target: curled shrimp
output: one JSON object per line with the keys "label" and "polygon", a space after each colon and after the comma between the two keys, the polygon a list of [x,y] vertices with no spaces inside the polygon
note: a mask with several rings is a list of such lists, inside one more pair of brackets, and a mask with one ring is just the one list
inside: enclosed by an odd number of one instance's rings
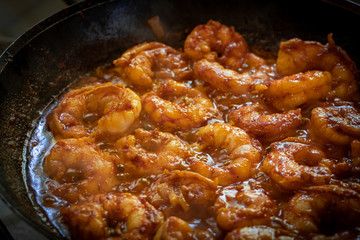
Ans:
{"label": "curled shrimp", "polygon": [[193,29],[193,30],[187,37],[185,41],[184,51],[191,60],[196,61],[205,58],[211,61],[217,61],[223,65],[224,67],[236,70],[241,66],[248,51],[248,47],[246,42],[242,36],[234,30],[234,27],[228,27],[216,21],[211,20],[205,25],[199,25]]}
{"label": "curled shrimp", "polygon": [[194,229],[185,221],[180,218],[174,216],[170,216],[172,217],[167,218],[165,222],[163,222],[159,229],[154,238],[154,240],[173,240],[177,239],[188,240],[199,239],[199,240],[203,239],[205,240],[209,239],[210,240],[215,238],[207,231],[206,230]]}
{"label": "curled shrimp", "polygon": [[259,225],[268,225],[271,221],[271,216],[276,215],[278,211],[276,203],[272,200],[262,191],[254,189],[250,189],[246,186],[242,185],[236,185],[234,186],[229,186],[222,189],[216,201],[214,206],[217,212],[217,222],[222,229],[229,230],[248,226]]}
{"label": "curled shrimp", "polygon": [[301,109],[291,110],[286,113],[281,113],[267,114],[266,109],[259,104],[252,104],[243,106],[236,110],[230,113],[229,118],[229,122],[234,125],[246,131],[251,135],[253,135],[265,141],[270,142],[277,140],[283,139],[290,136],[294,134],[302,122]]}
{"label": "curled shrimp", "polygon": [[212,204],[216,197],[217,183],[195,172],[174,170],[172,173],[167,172],[161,176],[152,184],[147,193],[147,196],[150,203],[159,209],[171,208],[175,210],[179,208],[185,212],[189,212],[190,208],[195,212],[199,206],[204,210],[204,207]]}
{"label": "curled shrimp", "polygon": [[284,212],[284,217],[288,224],[290,229],[292,228],[304,235],[313,236],[319,235],[319,232],[328,232],[330,235],[343,230],[348,230],[358,225],[360,217],[360,194],[352,190],[333,185],[326,185],[322,186],[313,186],[305,189],[293,196]]}
{"label": "curled shrimp", "polygon": [[153,121],[159,124],[160,128],[165,131],[184,130],[204,125],[207,121],[215,116],[218,112],[213,102],[198,90],[187,86],[185,84],[170,80],[169,80],[162,83],[158,90],[155,92],[150,92],[142,96],[143,111],[148,114]]}
{"label": "curled shrimp", "polygon": [[189,63],[184,54],[164,44],[157,42],[152,42],[148,43],[144,43],[136,46],[128,50],[119,58],[113,61],[114,65],[121,67],[131,83],[139,87],[148,88],[152,86],[154,80],[162,80],[173,79],[178,81],[181,80],[187,80],[191,79],[192,73]]}
{"label": "curled shrimp", "polygon": [[55,135],[55,137],[59,136],[65,138],[76,138],[90,136],[97,138],[116,138],[123,134],[135,121],[139,116],[141,109],[141,102],[140,98],[136,93],[120,84],[105,83],[86,87],[72,91],[65,95],[61,102],[53,111],[50,117],[50,126],[51,130]]}
{"label": "curled shrimp", "polygon": [[152,239],[159,225],[163,220],[163,216],[161,212],[157,210],[145,200],[137,197],[129,193],[108,193],[95,195],[86,200],[62,209],[61,213],[65,223],[69,228],[73,239],[107,239],[113,237],[119,237],[122,239]]}
{"label": "curled shrimp", "polygon": [[358,71],[354,62],[349,57],[345,51],[338,46],[336,46],[331,33],[328,36],[328,42],[325,46],[317,42],[305,41],[295,38],[281,43],[276,64],[278,73],[283,76],[287,76],[293,74],[310,70],[321,70],[330,72],[332,77],[332,88],[335,96],[345,100],[346,99],[350,99],[351,95],[357,92],[357,87]]}
{"label": "curled shrimp", "polygon": [[336,144],[341,145],[345,145],[350,144],[352,140],[360,138],[360,112],[355,106],[352,102],[338,101],[328,106],[313,108],[311,115],[310,130],[313,135],[317,136],[317,138],[324,142]]}
{"label": "curled shrimp", "polygon": [[267,88],[263,92],[264,95],[268,102],[269,102],[277,109],[283,111],[294,109],[303,104],[307,103],[311,103],[317,100],[323,99],[328,95],[331,90],[331,73],[324,71],[309,71],[304,73],[299,73],[289,76],[284,77],[280,79],[269,82]]}
{"label": "curled shrimp", "polygon": [[77,139],[64,139],[57,142],[50,151],[50,152],[45,158],[43,168],[48,177],[57,182],[55,186],[54,193],[56,195],[60,195],[64,194],[64,198],[70,202],[75,202],[81,196],[87,196],[98,193],[110,191],[118,182],[116,175],[115,163],[116,158],[108,154],[101,151],[99,147],[94,143],[92,139],[86,138],[79,138]]}
{"label": "curled shrimp", "polygon": [[318,148],[305,144],[293,142],[280,142],[272,145],[272,149],[263,162],[263,169],[274,181],[285,189],[292,190],[300,189],[303,187],[313,185],[321,185],[326,184],[330,181],[331,173],[330,169],[325,165],[328,160],[323,152]]}
{"label": "curled shrimp", "polygon": [[214,87],[222,91],[226,92],[230,92],[236,94],[242,94],[246,93],[250,91],[254,80],[248,72],[240,73],[230,69],[226,69],[217,62],[211,62],[205,59],[203,59],[195,63],[194,68],[194,72],[196,77],[200,80],[210,83]]}
{"label": "curled shrimp", "polygon": [[292,240],[296,239],[293,233],[281,228],[275,228],[267,226],[261,225],[257,226],[253,226],[241,228],[238,228],[230,232],[226,235],[225,240]]}
{"label": "curled shrimp", "polygon": [[170,170],[179,169],[185,169],[187,164],[186,161],[190,154],[190,150],[189,146],[177,137],[169,133],[161,132],[156,130],[154,131],[148,131],[141,129],[137,129],[134,134],[122,138],[116,142],[116,147],[120,162],[124,168],[124,171],[136,176],[141,176],[162,173],[164,169]]}
{"label": "curled shrimp", "polygon": [[200,152],[205,150],[206,151],[213,152],[216,156],[216,151],[220,151],[228,156],[224,159],[219,159],[218,162],[210,164],[196,160],[192,162],[190,166],[192,170],[212,179],[217,178],[220,185],[228,185],[235,182],[246,179],[250,177],[255,166],[260,162],[262,155],[262,148],[259,142],[248,135],[244,130],[227,124],[216,123],[214,124],[208,125],[198,130],[195,134],[194,138],[195,142],[191,145],[195,150]]}

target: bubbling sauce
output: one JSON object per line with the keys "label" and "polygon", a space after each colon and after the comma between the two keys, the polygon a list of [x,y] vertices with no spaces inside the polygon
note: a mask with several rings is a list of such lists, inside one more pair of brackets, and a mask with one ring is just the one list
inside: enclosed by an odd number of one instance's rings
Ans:
{"label": "bubbling sauce", "polygon": [[327,44],[293,39],[281,43],[277,58],[261,58],[272,54],[253,53],[241,35],[231,28],[211,20],[206,25],[199,25],[187,36],[183,53],[161,43],[145,43],[128,50],[111,65],[103,66],[77,80],[59,100],[50,104],[32,133],[27,151],[28,158],[27,173],[36,201],[42,208],[48,220],[65,237],[75,239],[224,239],[302,239],[332,237],[331,239],[353,239],[360,236],[360,119],[357,88],[358,74],[356,67],[344,50],[336,46],[330,34]]}

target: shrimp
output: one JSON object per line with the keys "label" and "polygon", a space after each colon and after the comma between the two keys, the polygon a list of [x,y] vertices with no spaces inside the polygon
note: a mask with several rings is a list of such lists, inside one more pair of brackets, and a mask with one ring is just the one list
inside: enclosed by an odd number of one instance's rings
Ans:
{"label": "shrimp", "polygon": [[348,230],[358,225],[360,218],[360,194],[352,190],[343,188],[335,185],[326,185],[322,186],[314,186],[304,189],[293,196],[284,212],[284,217],[290,227],[298,231],[305,236],[311,234],[316,236],[320,232],[326,232],[330,235],[343,230]]}
{"label": "shrimp", "polygon": [[70,202],[75,202],[82,196],[88,196],[94,194],[110,191],[117,183],[115,163],[116,158],[108,154],[101,151],[99,147],[94,143],[92,139],[86,138],[79,138],[77,139],[64,139],[57,142],[50,151],[50,152],[45,158],[43,168],[48,177],[57,182],[54,191],[55,195],[60,195],[64,194],[64,198]]}
{"label": "shrimp", "polygon": [[145,200],[137,197],[129,193],[108,193],[95,195],[86,200],[62,209],[61,212],[64,222],[69,228],[73,239],[102,239],[116,237],[123,239],[152,239],[156,232],[158,227],[163,220],[163,216],[161,212],[157,210]]}
{"label": "shrimp", "polygon": [[199,80],[204,81],[210,83],[214,87],[222,91],[226,92],[230,92],[234,94],[244,94],[250,91],[254,80],[250,74],[246,72],[240,74],[235,71],[230,69],[226,69],[217,62],[211,62],[205,59],[203,59],[195,63],[194,67],[194,71],[195,75]]}
{"label": "shrimp", "polygon": [[172,170],[177,169],[185,169],[187,164],[186,162],[187,158],[191,156],[190,147],[177,137],[169,133],[157,131],[148,131],[141,129],[136,129],[134,135],[129,135],[120,139],[116,143],[116,147],[119,158],[118,164],[121,163],[124,168],[124,171],[136,176],[141,176],[162,173],[164,169]]}
{"label": "shrimp", "polygon": [[162,209],[169,208],[176,209],[180,208],[184,212],[190,212],[190,207],[194,213],[198,207],[204,209],[205,206],[210,205],[214,202],[216,195],[217,183],[199,174],[193,172],[176,170],[171,173],[167,172],[159,177],[150,187],[147,193],[148,201],[158,209]]}
{"label": "shrimp", "polygon": [[194,171],[206,176],[214,179],[217,178],[220,185],[228,185],[235,182],[249,178],[252,173],[252,170],[261,159],[263,150],[260,144],[257,140],[250,137],[246,132],[239,128],[226,124],[216,123],[214,124],[208,125],[198,130],[195,134],[195,142],[191,145],[196,151],[200,152],[206,150],[212,151],[214,156],[216,155],[216,150],[222,151],[223,154],[227,153],[228,155],[225,160],[223,159],[214,164],[209,164],[201,161],[195,160],[190,164],[190,168]]}
{"label": "shrimp", "polygon": [[246,131],[251,135],[258,137],[263,140],[269,142],[274,142],[272,141],[283,139],[290,136],[294,134],[302,122],[301,109],[291,110],[286,113],[280,113],[268,114],[265,112],[266,108],[259,104],[252,104],[250,105],[243,106],[236,110],[230,113],[229,117],[229,121],[231,124],[241,128]]}
{"label": "shrimp", "polygon": [[338,46],[336,46],[331,33],[328,36],[328,42],[325,46],[317,42],[307,41],[303,41],[297,38],[281,43],[276,64],[278,73],[283,76],[287,76],[293,74],[310,70],[321,70],[330,72],[332,77],[332,87],[334,94],[334,96],[345,100],[347,99],[351,99],[351,96],[357,92],[358,71],[354,62],[349,57],[345,51]]}
{"label": "shrimp", "polygon": [[248,51],[248,46],[244,38],[239,33],[235,32],[234,27],[228,27],[216,21],[211,20],[205,25],[199,25],[193,29],[193,30],[187,37],[185,41],[184,51],[189,58],[193,61],[197,61],[204,58],[210,61],[217,61],[225,67],[236,70],[241,66]]}
{"label": "shrimp", "polygon": [[65,95],[61,102],[53,111],[50,117],[50,128],[56,137],[69,138],[77,138],[91,136],[98,139],[109,138],[117,138],[126,132],[139,116],[141,109],[141,101],[139,96],[131,90],[120,84],[105,83],[86,87],[72,91]]}
{"label": "shrimp", "polygon": [[268,225],[271,221],[271,216],[276,215],[278,210],[275,202],[268,197],[265,193],[255,189],[251,189],[247,186],[243,185],[235,185],[233,186],[224,187],[221,191],[216,201],[214,206],[217,212],[217,222],[222,229],[229,230],[248,226],[259,225]]}
{"label": "shrimp", "polygon": [[324,142],[329,143],[340,145],[346,145],[350,144],[352,140],[360,138],[360,112],[355,106],[352,102],[340,101],[335,101],[334,103],[328,106],[314,108],[311,113],[310,132],[319,139]]}
{"label": "shrimp", "polygon": [[284,229],[280,228],[275,228],[267,226],[260,225],[258,226],[253,226],[241,228],[238,228],[230,232],[226,235],[225,240],[292,240],[296,239],[294,235],[290,232]]}
{"label": "shrimp", "polygon": [[263,162],[263,170],[278,184],[282,187],[289,190],[294,190],[311,185],[321,185],[326,184],[330,181],[331,173],[330,169],[325,164],[329,161],[321,150],[315,147],[305,144],[293,142],[279,142],[272,145],[272,149]]}
{"label": "shrimp", "polygon": [[299,73],[276,80],[269,82],[267,88],[262,92],[268,102],[269,102],[278,110],[285,111],[289,110],[294,109],[299,106],[306,103],[310,103],[323,99],[328,96],[328,95],[331,90],[331,74],[326,71],[309,71],[304,73]]}
{"label": "shrimp", "polygon": [[148,88],[152,86],[154,80],[162,80],[173,79],[177,81],[192,79],[192,72],[189,62],[184,54],[164,44],[157,42],[152,42],[148,43],[144,43],[136,46],[128,50],[119,58],[113,61],[114,65],[122,68],[127,77],[133,85],[135,85],[139,87]]}
{"label": "shrimp", "polygon": [[177,239],[188,240],[199,239],[199,240],[203,239],[205,240],[209,239],[210,240],[215,238],[207,231],[206,230],[194,229],[185,221],[180,218],[173,216],[170,217],[166,219],[166,220],[160,227],[154,238],[154,240],[173,240]]}
{"label": "shrimp", "polygon": [[187,86],[185,84],[170,80],[164,82],[156,92],[150,92],[142,96],[143,111],[148,114],[153,121],[159,124],[160,128],[165,131],[169,131],[184,130],[202,126],[207,123],[207,121],[219,113],[213,102],[198,90]]}

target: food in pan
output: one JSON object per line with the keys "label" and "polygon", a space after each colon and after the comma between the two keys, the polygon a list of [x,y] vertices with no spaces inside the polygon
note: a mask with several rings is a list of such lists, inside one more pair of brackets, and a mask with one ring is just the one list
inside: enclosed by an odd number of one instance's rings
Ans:
{"label": "food in pan", "polygon": [[345,51],[335,44],[330,33],[327,44],[297,39],[282,42],[276,58],[262,58],[260,52],[253,52],[243,37],[233,29],[213,20],[198,26],[186,37],[183,51],[157,42],[142,43],[128,50],[109,66],[100,67],[80,80],[79,84],[60,98],[46,119],[55,142],[42,161],[42,179],[35,188],[42,189],[42,196],[37,198],[45,209],[52,209],[60,213],[52,221],[63,234],[75,239],[307,239],[353,239],[360,235],[360,118],[357,68]]}

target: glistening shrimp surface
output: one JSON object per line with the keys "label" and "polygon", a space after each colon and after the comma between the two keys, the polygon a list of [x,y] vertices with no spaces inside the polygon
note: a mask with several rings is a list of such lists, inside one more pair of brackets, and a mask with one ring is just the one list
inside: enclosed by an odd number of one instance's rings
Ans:
{"label": "glistening shrimp surface", "polygon": [[58,229],[67,237],[73,239],[270,239],[354,239],[360,237],[360,110],[357,90],[358,70],[348,54],[329,35],[327,44],[297,39],[293,39],[280,43],[278,55],[252,51],[239,29],[211,20],[206,24],[196,26],[186,38],[182,50],[157,42],[141,43],[126,51],[109,65],[99,67],[82,78],[52,106],[52,111],[46,115],[48,132],[53,135],[53,140],[40,162],[39,181],[33,183],[33,188],[38,190],[37,199]]}

